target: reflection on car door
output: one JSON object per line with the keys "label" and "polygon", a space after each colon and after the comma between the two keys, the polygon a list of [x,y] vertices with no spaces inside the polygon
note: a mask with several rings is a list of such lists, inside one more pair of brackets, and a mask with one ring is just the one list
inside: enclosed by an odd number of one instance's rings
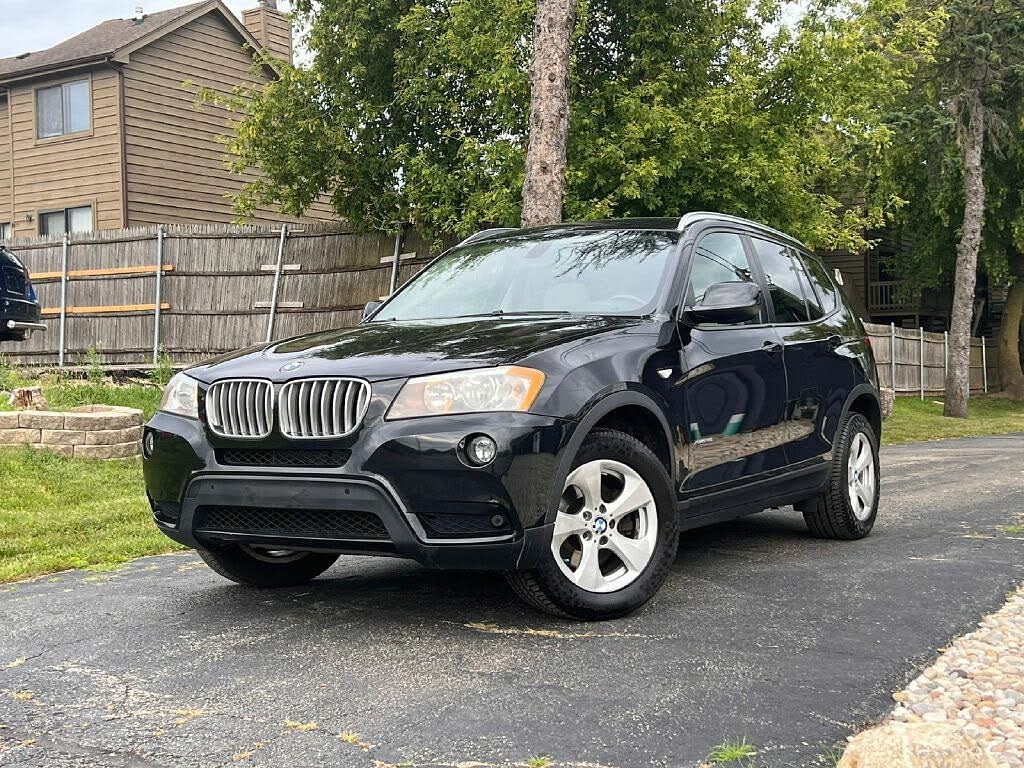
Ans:
{"label": "reflection on car door", "polygon": [[823,270],[811,272],[814,282],[826,281],[819,289],[813,285],[800,255],[790,246],[754,237],[755,248],[772,304],[778,332],[784,345],[784,356],[788,387],[786,418],[789,433],[786,444],[787,463],[798,464],[826,456],[831,450],[836,427],[854,380],[853,362],[844,345],[849,339],[845,338],[841,317],[833,311],[836,307],[836,296],[826,292],[826,287],[834,289]]}
{"label": "reflection on car door", "polygon": [[[682,347],[682,374],[672,387],[673,410],[678,414],[682,453],[681,492],[687,496],[749,482],[761,473],[777,471],[786,464],[782,436],[786,386],[781,340],[769,323],[766,304],[759,318],[740,325],[701,324],[694,328],[679,324]],[[745,237],[733,232],[715,232],[701,236],[693,250],[689,276],[683,302],[686,306],[700,299],[707,287],[715,283],[740,280],[758,282]]]}

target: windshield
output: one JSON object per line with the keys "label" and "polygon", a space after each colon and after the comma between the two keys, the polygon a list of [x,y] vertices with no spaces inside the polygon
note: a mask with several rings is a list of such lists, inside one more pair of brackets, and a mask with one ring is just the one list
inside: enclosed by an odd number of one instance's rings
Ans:
{"label": "windshield", "polygon": [[376,315],[375,321],[430,319],[510,314],[640,314],[649,309],[664,278],[676,239],[673,233],[658,231],[618,231],[566,233],[562,231],[488,240],[453,250],[426,268]]}

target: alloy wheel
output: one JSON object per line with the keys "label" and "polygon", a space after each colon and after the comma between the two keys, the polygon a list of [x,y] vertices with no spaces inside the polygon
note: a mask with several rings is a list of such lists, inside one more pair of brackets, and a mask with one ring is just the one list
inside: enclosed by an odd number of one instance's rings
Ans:
{"label": "alloy wheel", "polygon": [[874,459],[874,452],[869,438],[862,432],[857,432],[850,445],[847,478],[849,500],[855,517],[862,522],[869,519],[873,511],[877,482]]}
{"label": "alloy wheel", "polygon": [[656,505],[650,488],[635,470],[620,462],[609,460],[595,460],[583,464],[571,472],[566,481],[555,521],[551,550],[560,569],[573,584],[589,592],[606,593],[624,588],[637,579],[651,560],[658,540],[658,523]]}

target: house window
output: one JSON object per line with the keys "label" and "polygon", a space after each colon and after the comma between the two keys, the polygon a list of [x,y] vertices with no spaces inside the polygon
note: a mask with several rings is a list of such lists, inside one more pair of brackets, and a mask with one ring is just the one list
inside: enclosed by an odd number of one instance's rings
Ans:
{"label": "house window", "polygon": [[41,88],[36,91],[37,109],[37,137],[41,139],[87,131],[90,127],[90,84],[88,78],[51,87]]}
{"label": "house window", "polygon": [[81,206],[45,212],[39,214],[39,234],[45,235],[86,232],[91,232],[93,228],[93,214],[91,206]]}
{"label": "house window", "polygon": [[10,240],[12,236],[12,224],[9,222],[0,222],[0,242]]}

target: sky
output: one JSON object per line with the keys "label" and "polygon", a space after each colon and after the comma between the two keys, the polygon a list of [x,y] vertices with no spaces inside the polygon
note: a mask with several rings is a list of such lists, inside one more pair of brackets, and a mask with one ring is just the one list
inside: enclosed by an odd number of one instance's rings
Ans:
{"label": "sky", "polygon": [[[46,49],[103,21],[114,18],[127,18],[133,16],[136,7],[141,5],[147,13],[189,4],[193,0],[42,0],[0,0],[0,58]],[[240,20],[242,10],[258,6],[258,0],[223,0]],[[288,2],[279,2],[279,8],[284,11],[288,10]],[[45,13],[40,12],[40,5],[45,5]]]}

